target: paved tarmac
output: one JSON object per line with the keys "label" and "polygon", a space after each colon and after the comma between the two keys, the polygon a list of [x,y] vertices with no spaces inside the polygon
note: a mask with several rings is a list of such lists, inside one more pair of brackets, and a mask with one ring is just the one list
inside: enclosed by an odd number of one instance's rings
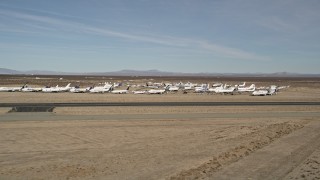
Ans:
{"label": "paved tarmac", "polygon": [[276,112],[272,113],[266,112],[261,112],[239,113],[185,113],[163,114],[121,114],[99,115],[63,115],[47,112],[15,112],[13,113],[8,113],[0,116],[0,121],[30,121],[63,120],[178,120],[196,120],[209,119],[234,118],[240,119],[245,118],[280,118],[287,117],[285,118],[302,117],[320,117],[320,112]]}
{"label": "paved tarmac", "polygon": [[91,102],[87,103],[0,103],[0,107],[74,107],[95,106],[312,106],[316,105],[316,106],[320,105],[320,102]]}

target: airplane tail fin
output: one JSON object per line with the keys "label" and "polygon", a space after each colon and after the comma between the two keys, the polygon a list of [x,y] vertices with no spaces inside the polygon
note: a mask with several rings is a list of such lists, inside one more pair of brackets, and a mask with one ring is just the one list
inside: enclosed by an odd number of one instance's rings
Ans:
{"label": "airplane tail fin", "polygon": [[130,86],[128,86],[127,90],[129,90]]}
{"label": "airplane tail fin", "polygon": [[253,84],[248,88],[255,88],[255,84]]}
{"label": "airplane tail fin", "polygon": [[114,89],[114,85],[111,85],[108,91],[113,91]]}
{"label": "airplane tail fin", "polygon": [[105,82],[104,88],[110,87],[109,88],[113,87],[113,85],[110,86],[110,84]]}
{"label": "airplane tail fin", "polygon": [[27,87],[28,82],[27,82],[19,89],[22,89],[26,87]]}
{"label": "airplane tail fin", "polygon": [[70,82],[69,84],[67,84],[66,88],[69,88],[71,84]]}

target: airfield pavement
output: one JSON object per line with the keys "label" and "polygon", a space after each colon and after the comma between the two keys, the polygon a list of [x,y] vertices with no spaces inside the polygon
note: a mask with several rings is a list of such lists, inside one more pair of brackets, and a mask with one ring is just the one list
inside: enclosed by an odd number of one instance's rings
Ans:
{"label": "airfield pavement", "polygon": [[[320,106],[254,106],[202,107],[192,106],[188,107],[61,107],[55,108],[53,113],[7,113],[11,108],[0,108],[0,179],[320,179]],[[50,94],[42,93],[0,92],[1,103],[85,102],[193,102],[198,101],[208,102],[212,101],[223,102],[277,101],[288,102],[320,102],[320,79],[304,80],[289,79],[279,84],[292,86],[274,96],[258,97],[252,97],[247,94],[235,95],[223,95],[170,93],[162,95],[144,95],[82,94],[62,93]],[[273,84],[275,79],[261,80],[266,84]]]}

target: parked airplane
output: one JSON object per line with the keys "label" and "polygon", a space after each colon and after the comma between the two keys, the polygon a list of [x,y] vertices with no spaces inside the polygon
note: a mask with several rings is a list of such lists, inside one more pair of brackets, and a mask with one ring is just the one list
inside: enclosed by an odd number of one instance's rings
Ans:
{"label": "parked airplane", "polygon": [[252,96],[260,96],[273,95],[277,93],[277,86],[273,85],[271,86],[270,87],[270,88],[263,90],[257,90],[252,93]]}
{"label": "parked airplane", "polygon": [[235,87],[229,86],[229,88],[227,84],[223,85],[225,86],[221,86],[218,88],[216,88],[215,92],[214,90],[215,93],[228,94],[233,94],[234,90],[235,92]]}
{"label": "parked airplane", "polygon": [[145,94],[149,92],[145,90],[146,91],[132,91],[134,95],[135,94]]}
{"label": "parked airplane", "polygon": [[195,93],[200,93],[207,92],[209,87],[209,84],[203,84],[200,86],[195,87]]}
{"label": "parked airplane", "polygon": [[111,93],[116,94],[127,94],[129,91],[130,85],[127,89],[123,90],[112,90]]}
{"label": "parked airplane", "polygon": [[214,87],[219,87],[223,85],[222,83],[218,82],[219,83],[215,83],[211,86]]}
{"label": "parked airplane", "polygon": [[185,86],[183,82],[182,84],[181,80],[180,82],[175,84],[174,86],[179,88],[183,88]]}
{"label": "parked airplane", "polygon": [[10,92],[21,91],[21,89],[26,85],[21,86],[23,87],[0,87],[0,92]]}
{"label": "parked airplane", "polygon": [[73,93],[83,93],[90,92],[88,91],[92,88],[90,87],[85,88],[81,88],[78,86],[74,86],[76,87],[72,87],[69,91]]}
{"label": "parked airplane", "polygon": [[42,91],[42,88],[33,88],[27,85],[24,85],[22,89],[20,90],[23,92],[38,92]]}
{"label": "parked airplane", "polygon": [[280,90],[291,87],[289,86],[281,86],[276,88],[278,89],[276,90]]}
{"label": "parked airplane", "polygon": [[63,87],[59,87],[58,85],[55,87],[50,87],[42,88],[42,92],[51,92],[49,93],[54,92],[54,93],[61,92],[66,92],[70,90],[71,89],[70,85],[72,84],[70,82],[67,86]]}
{"label": "parked airplane", "polygon": [[241,87],[239,88],[244,88],[246,83],[247,82],[243,82],[243,84],[239,84],[238,87],[238,88]]}
{"label": "parked airplane", "polygon": [[236,90],[241,93],[242,92],[251,92],[255,91],[255,84],[250,85],[252,86],[247,87],[241,86],[239,85]]}
{"label": "parked airplane", "polygon": [[163,83],[153,83],[153,86],[157,86],[158,87],[163,86]]}
{"label": "parked airplane", "polygon": [[169,87],[170,86],[166,86],[165,89],[152,89],[147,92],[150,94],[163,94],[168,91]]}
{"label": "parked airplane", "polygon": [[91,93],[102,93],[111,91],[111,90],[113,86],[112,84],[107,83],[106,82],[104,86],[100,86],[94,87],[88,91]]}
{"label": "parked airplane", "polygon": [[58,88],[58,84],[56,87],[53,87],[47,86],[43,88],[42,87],[42,92],[51,92],[54,90],[52,89]]}
{"label": "parked airplane", "polygon": [[185,84],[184,85],[183,89],[186,90],[192,90],[196,85],[192,83],[189,82]]}
{"label": "parked airplane", "polygon": [[178,91],[179,89],[179,87],[177,86],[171,86],[167,89],[170,91]]}
{"label": "parked airplane", "polygon": [[147,82],[144,87],[150,88],[153,89],[157,89],[164,84],[162,83],[157,83]]}
{"label": "parked airplane", "polygon": [[268,91],[268,94],[266,95],[273,95],[277,93],[277,86],[273,85],[271,85]]}
{"label": "parked airplane", "polygon": [[72,84],[70,82],[67,86],[63,87],[58,87],[58,92],[66,92],[70,90],[71,89],[70,85]]}
{"label": "parked airplane", "polygon": [[216,91],[220,90],[218,89],[223,89],[223,84],[220,84],[220,86],[213,86],[213,87],[208,89],[208,92],[212,92],[216,93]]}
{"label": "parked airplane", "polygon": [[252,96],[266,96],[268,94],[268,90],[255,90],[252,94]]}

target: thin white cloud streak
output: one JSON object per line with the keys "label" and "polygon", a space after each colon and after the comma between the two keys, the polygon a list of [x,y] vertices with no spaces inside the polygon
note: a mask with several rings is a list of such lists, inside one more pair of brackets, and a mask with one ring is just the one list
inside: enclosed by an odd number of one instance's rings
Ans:
{"label": "thin white cloud streak", "polygon": [[84,47],[83,48],[79,47],[57,46],[37,45],[31,44],[13,43],[0,43],[0,52],[1,50],[14,49],[18,49],[28,51],[37,51],[40,49],[51,52],[52,51],[57,51],[62,52],[59,50],[63,50],[65,49],[69,51],[67,52],[73,51],[71,52],[82,53],[97,53],[97,51],[93,50],[89,50],[88,48]]}
{"label": "thin white cloud streak", "polygon": [[259,21],[257,23],[262,26],[275,31],[287,33],[293,32],[298,30],[298,27],[293,25],[288,22],[286,22],[278,17],[273,16]]}
{"label": "thin white cloud streak", "polygon": [[242,50],[222,46],[218,46],[218,45],[201,41],[198,42],[199,46],[200,46],[205,49],[212,50],[212,51],[217,53],[222,54],[226,57],[233,58],[241,57],[241,59],[254,60],[263,61],[267,61],[271,60],[270,58],[266,57],[259,56],[255,54],[246,52]]}
{"label": "thin white cloud streak", "polygon": [[205,50],[215,55],[228,58],[247,60],[253,60],[262,61],[271,60],[267,57],[257,55],[253,53],[244,51],[240,49],[235,48],[231,48],[219,45],[202,40],[191,39],[187,38],[179,38],[167,36],[144,36],[114,31],[103,28],[91,26],[84,24],[71,21],[63,20],[49,17],[45,16],[34,15],[17,12],[12,11],[0,10],[0,15],[22,20],[24,21],[20,23],[25,23],[25,20],[38,23],[38,29],[45,28],[52,28],[57,30],[70,32],[75,33],[81,33],[93,35],[98,35],[108,37],[115,37],[124,39],[129,40],[152,43],[161,45],[178,47]]}
{"label": "thin white cloud streak", "polygon": [[[319,1],[315,0],[306,1],[306,2],[299,0],[283,0],[279,1],[270,1],[271,6],[263,8],[270,12],[266,15],[265,13],[263,16],[259,15],[256,16],[257,21],[255,23],[258,25],[271,30],[282,33],[291,34],[306,33],[306,30],[311,29],[319,28],[320,13],[319,12]],[[254,8],[258,10],[258,7]],[[268,3],[269,5],[269,0]]]}

